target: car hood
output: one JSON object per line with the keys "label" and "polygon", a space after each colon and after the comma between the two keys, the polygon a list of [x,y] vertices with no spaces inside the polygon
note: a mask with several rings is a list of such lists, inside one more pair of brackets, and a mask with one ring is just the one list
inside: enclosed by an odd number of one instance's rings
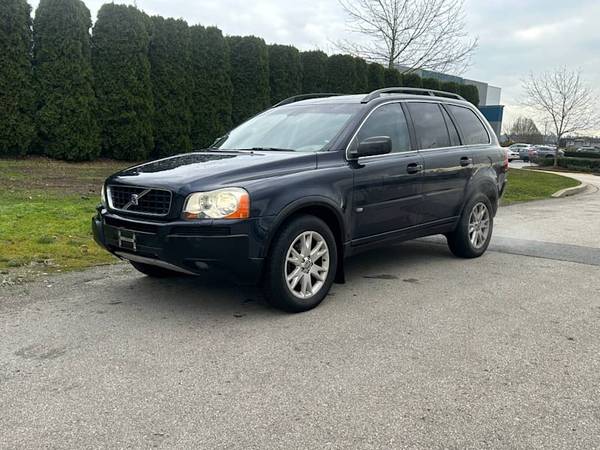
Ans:
{"label": "car hood", "polygon": [[255,151],[201,151],[192,153],[179,155],[134,166],[112,175],[106,182],[110,183],[169,189],[176,192],[204,190],[234,185],[242,187],[254,180],[278,176],[305,170],[311,170],[316,168],[316,154],[312,153],[268,151],[263,152]]}

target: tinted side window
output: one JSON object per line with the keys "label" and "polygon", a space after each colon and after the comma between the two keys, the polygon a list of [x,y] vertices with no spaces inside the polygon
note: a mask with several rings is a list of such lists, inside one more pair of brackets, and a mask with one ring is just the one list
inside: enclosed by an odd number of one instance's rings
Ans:
{"label": "tinted side window", "polygon": [[483,124],[473,111],[467,108],[451,105],[447,106],[455,118],[462,132],[465,145],[488,144],[490,141],[488,134]]}
{"label": "tinted side window", "polygon": [[417,103],[409,102],[407,105],[414,124],[416,134],[420,149],[430,149],[450,146],[450,140],[446,124],[439,105],[435,103]]}
{"label": "tinted side window", "polygon": [[460,146],[460,140],[458,132],[455,125],[449,115],[444,108],[442,108],[442,112],[449,132],[450,138],[450,142],[452,146]]}
{"label": "tinted side window", "polygon": [[404,152],[410,150],[410,142],[408,128],[404,113],[400,104],[394,103],[381,106],[374,111],[360,129],[356,139],[356,145],[368,138],[380,136],[387,136],[391,138],[392,142],[392,152]]}

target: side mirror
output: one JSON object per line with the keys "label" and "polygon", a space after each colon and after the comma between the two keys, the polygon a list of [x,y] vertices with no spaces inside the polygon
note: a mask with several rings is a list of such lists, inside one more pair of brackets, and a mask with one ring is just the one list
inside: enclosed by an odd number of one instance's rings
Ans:
{"label": "side mirror", "polygon": [[352,158],[356,158],[368,156],[381,155],[390,153],[392,150],[392,139],[388,136],[375,136],[367,139],[359,143],[354,149],[351,153]]}

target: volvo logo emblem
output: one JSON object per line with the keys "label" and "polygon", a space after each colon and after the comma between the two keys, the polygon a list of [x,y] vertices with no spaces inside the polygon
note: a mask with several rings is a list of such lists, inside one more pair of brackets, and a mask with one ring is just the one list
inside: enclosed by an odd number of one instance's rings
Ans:
{"label": "volvo logo emblem", "polygon": [[148,194],[151,190],[152,189],[147,189],[137,194],[132,194],[130,197],[128,202],[124,205],[122,209],[124,210],[128,210],[131,206],[139,206],[139,202],[141,198]]}

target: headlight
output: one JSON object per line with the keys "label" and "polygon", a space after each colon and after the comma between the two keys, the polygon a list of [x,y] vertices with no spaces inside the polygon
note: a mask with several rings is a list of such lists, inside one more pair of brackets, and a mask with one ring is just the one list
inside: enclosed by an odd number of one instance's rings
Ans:
{"label": "headlight", "polygon": [[105,186],[103,185],[102,184],[101,191],[101,203],[104,208],[108,207],[107,206],[107,203],[105,190]]}
{"label": "headlight", "polygon": [[249,194],[244,189],[238,188],[225,188],[213,191],[194,193],[187,198],[184,208],[183,215],[185,219],[230,219],[249,218],[250,202]]}

